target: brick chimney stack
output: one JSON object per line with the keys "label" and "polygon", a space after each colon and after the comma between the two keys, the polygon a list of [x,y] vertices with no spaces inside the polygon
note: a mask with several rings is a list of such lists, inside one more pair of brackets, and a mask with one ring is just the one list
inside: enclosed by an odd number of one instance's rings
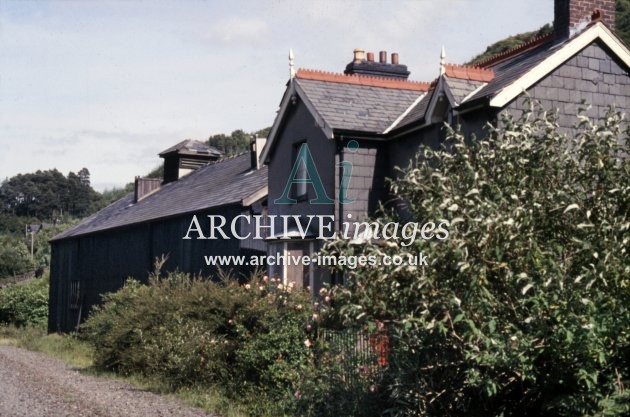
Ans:
{"label": "brick chimney stack", "polygon": [[615,0],[555,0],[554,5],[554,31],[557,39],[564,39],[569,37],[580,23],[589,22],[598,10],[601,17],[601,21],[614,31],[616,27],[615,22]]}
{"label": "brick chimney stack", "polygon": [[398,53],[391,53],[391,63],[387,63],[387,51],[379,51],[379,61],[375,61],[373,52],[369,52],[365,53],[363,49],[358,48],[353,51],[353,59],[346,67],[344,73],[348,75],[357,74],[378,77],[384,77],[407,80],[410,74],[406,65],[400,64]]}

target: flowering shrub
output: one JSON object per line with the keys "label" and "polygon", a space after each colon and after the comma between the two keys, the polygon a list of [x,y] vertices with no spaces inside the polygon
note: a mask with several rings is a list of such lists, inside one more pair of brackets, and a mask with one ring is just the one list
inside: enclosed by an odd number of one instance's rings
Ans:
{"label": "flowering shrub", "polygon": [[[423,251],[430,263],[428,267],[406,265],[346,270],[347,286],[334,288],[331,295],[338,319],[352,325],[375,325],[376,321],[387,322],[393,337],[387,386],[389,414],[404,416],[629,416],[630,396],[624,390],[630,379],[630,147],[627,133],[621,130],[622,115],[611,110],[599,123],[582,116],[576,135],[561,134],[554,115],[534,106],[518,120],[504,114],[501,128],[490,127],[488,137],[468,144],[460,132],[449,128],[445,147],[438,149],[423,148],[413,166],[401,171],[401,177],[392,183],[392,190],[407,206],[410,217],[420,220],[448,221],[450,236],[446,241],[419,240],[406,248],[396,241],[370,242],[361,247],[342,241],[331,242],[328,253],[413,255]],[[383,214],[382,224],[396,220],[396,214]]]}
{"label": "flowering shrub", "polygon": [[313,365],[310,341],[313,337],[311,322],[313,317],[312,302],[308,294],[265,277],[242,285],[232,279],[216,282],[194,278],[182,273],[173,273],[161,278],[156,274],[151,277],[149,285],[142,285],[130,279],[120,291],[106,296],[103,305],[97,308],[84,325],[82,334],[96,347],[95,363],[98,368],[127,374],[138,373],[159,378],[173,387],[215,385],[225,389],[227,395],[237,399],[256,398],[250,405],[252,415],[265,414],[273,407],[280,409],[291,408],[297,399],[295,394],[305,374],[310,374],[307,368]]}

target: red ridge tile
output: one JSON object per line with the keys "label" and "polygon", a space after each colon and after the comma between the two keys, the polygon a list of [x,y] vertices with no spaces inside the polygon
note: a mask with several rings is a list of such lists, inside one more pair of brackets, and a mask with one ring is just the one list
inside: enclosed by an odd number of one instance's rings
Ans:
{"label": "red ridge tile", "polygon": [[351,75],[306,69],[298,69],[296,76],[299,79],[312,80],[359,85],[395,89],[419,91],[427,92],[430,87],[430,83],[382,77],[376,77],[360,75],[355,74]]}
{"label": "red ridge tile", "polygon": [[506,51],[493,56],[476,65],[483,68],[497,64],[517,55],[521,53],[525,52],[545,43],[552,40],[555,37],[553,32],[546,35],[541,36],[521,45]]}
{"label": "red ridge tile", "polygon": [[468,80],[472,80],[476,81],[487,82],[491,81],[494,77],[494,71],[490,69],[470,66],[465,66],[450,64],[446,64],[445,67],[447,77]]}

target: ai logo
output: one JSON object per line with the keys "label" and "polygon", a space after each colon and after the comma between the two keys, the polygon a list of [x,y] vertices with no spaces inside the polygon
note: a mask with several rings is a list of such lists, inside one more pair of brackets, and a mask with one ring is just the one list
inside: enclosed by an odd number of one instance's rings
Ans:
{"label": "ai logo", "polygon": [[[296,199],[291,197],[291,191],[294,185],[311,184],[317,197],[310,200],[310,204],[334,204],[336,201],[329,197],[326,192],[308,145],[304,142],[301,146],[297,154],[295,161],[281,197],[274,200],[274,204],[293,204],[298,203]],[[348,190],[352,173],[353,164],[348,161],[342,161],[335,166],[341,168],[342,174],[339,189],[339,194],[338,199],[341,204],[349,204],[355,201],[348,197]],[[347,145],[348,152],[356,152],[359,147],[358,141],[352,140]]]}

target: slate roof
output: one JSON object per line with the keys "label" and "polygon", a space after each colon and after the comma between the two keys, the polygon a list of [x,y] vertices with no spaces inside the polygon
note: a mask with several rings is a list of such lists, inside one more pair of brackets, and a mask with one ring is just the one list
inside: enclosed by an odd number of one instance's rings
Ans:
{"label": "slate roof", "polygon": [[220,156],[224,154],[217,148],[212,147],[205,143],[200,141],[195,140],[187,139],[159,153],[159,156],[163,156],[175,152],[185,155],[211,155]]}
{"label": "slate roof", "polygon": [[[333,129],[375,133],[382,133],[419,97],[428,89],[428,84],[422,84],[422,90],[415,88],[421,84],[404,81],[391,82],[391,86],[377,86],[380,79],[373,77],[346,76],[330,74],[330,80],[305,79],[298,76],[295,80],[317,112],[324,120],[327,125]],[[365,85],[351,82],[362,78],[376,80],[375,85]],[[342,80],[345,76],[348,82],[333,81],[333,75]],[[410,89],[405,89],[405,84],[409,84]]]}
{"label": "slate roof", "polygon": [[[301,79],[298,71],[297,82],[322,118],[330,128],[375,133],[382,133],[412,105],[423,92],[403,90],[401,85],[384,88],[372,86],[348,84],[333,78],[337,74],[330,74],[331,80]],[[544,36],[490,60],[481,67],[462,66],[446,64],[443,78],[449,91],[458,105],[466,104],[481,99],[492,97],[552,54],[567,41],[557,44],[552,36]],[[432,83],[431,89],[395,126],[396,130],[423,120],[436,85],[437,80]]]}
{"label": "slate roof", "polygon": [[461,104],[465,98],[471,94],[474,91],[485,84],[487,82],[480,81],[463,79],[453,78],[445,76],[445,81],[448,88],[457,104]]}
{"label": "slate roof", "polygon": [[501,61],[491,67],[494,71],[495,75],[494,79],[488,83],[488,85],[483,88],[467,100],[466,103],[493,96],[511,84],[524,74],[548,57],[557,51],[567,41],[559,43],[554,42],[552,38],[548,38],[549,40],[534,48]]}
{"label": "slate roof", "polygon": [[[400,132],[403,128],[422,123],[426,118],[426,113],[437,88],[444,88],[456,108],[461,109],[492,98],[514,83],[556,52],[581,34],[559,41],[550,33],[488,59],[477,66],[442,64],[442,74],[431,83],[404,80],[396,77],[375,77],[355,74],[349,75],[302,69],[298,70],[292,84],[312,112],[324,121],[323,128],[328,136],[334,135],[333,130],[363,132],[375,135],[386,135],[392,132]],[[282,120],[280,113],[275,122],[263,155],[267,158]],[[281,105],[286,107],[288,88]],[[595,21],[590,25],[603,25]]]}
{"label": "slate roof", "polygon": [[207,164],[177,181],[165,184],[157,191],[136,203],[132,193],[110,205],[73,227],[54,237],[51,241],[55,241],[106,230],[134,225],[135,224],[231,204],[240,204],[242,200],[265,188],[268,178],[266,165],[259,170],[251,170],[251,157],[249,152],[238,156]]}
{"label": "slate roof", "polygon": [[425,119],[425,114],[427,110],[435,89],[430,90],[403,118],[396,127],[398,129],[406,126],[411,124]]}

